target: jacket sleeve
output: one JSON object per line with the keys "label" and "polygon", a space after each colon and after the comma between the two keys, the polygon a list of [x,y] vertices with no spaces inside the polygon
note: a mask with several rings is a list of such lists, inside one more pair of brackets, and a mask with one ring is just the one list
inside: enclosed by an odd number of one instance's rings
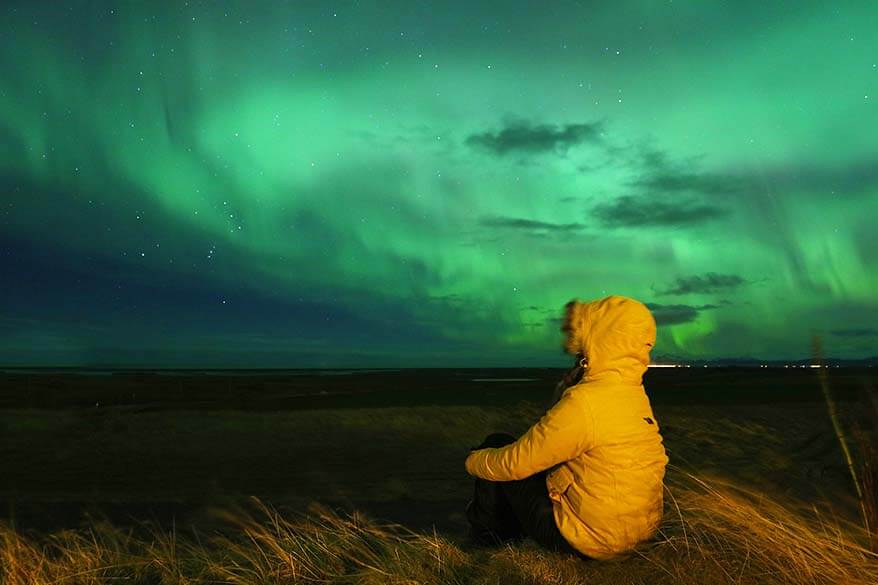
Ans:
{"label": "jacket sleeve", "polygon": [[560,463],[572,459],[593,446],[594,434],[594,423],[592,413],[586,401],[578,399],[566,391],[561,399],[534,425],[515,442],[500,448],[486,448],[472,452],[465,461],[466,471],[471,475],[491,481],[509,481],[522,479]]}

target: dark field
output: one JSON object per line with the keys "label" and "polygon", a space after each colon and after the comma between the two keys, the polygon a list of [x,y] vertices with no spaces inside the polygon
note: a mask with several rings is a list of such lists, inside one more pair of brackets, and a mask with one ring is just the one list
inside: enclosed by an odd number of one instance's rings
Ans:
{"label": "dark field", "polygon": [[[467,453],[485,434],[498,429],[520,434],[541,415],[562,372],[554,369],[492,370],[425,370],[209,374],[199,373],[0,373],[0,516],[22,530],[80,526],[90,512],[104,515],[121,524],[146,520],[202,525],[210,522],[209,509],[253,494],[282,509],[304,510],[311,500],[424,530],[434,527],[452,536],[465,530],[463,510],[472,486],[462,466]],[[650,370],[644,380],[673,465],[702,474],[721,476],[771,493],[830,503],[839,515],[855,515],[854,491],[832,428],[815,369],[678,368]],[[871,397],[873,369],[829,369],[829,381],[842,415],[872,431],[876,413]]]}

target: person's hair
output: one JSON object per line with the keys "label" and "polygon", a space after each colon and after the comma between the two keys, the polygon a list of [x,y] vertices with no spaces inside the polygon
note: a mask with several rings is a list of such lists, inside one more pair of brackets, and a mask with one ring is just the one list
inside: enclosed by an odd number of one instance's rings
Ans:
{"label": "person's hair", "polygon": [[[585,372],[585,368],[582,368],[577,361],[573,367],[566,371],[555,387],[550,404],[549,405],[550,408],[559,401],[566,389],[579,383],[581,380]],[[576,355],[577,359],[581,359],[580,355]]]}
{"label": "person's hair", "polygon": [[562,317],[561,330],[565,331],[569,330],[572,325],[571,323],[573,316],[573,310],[577,302],[575,298],[566,303],[563,310]]}
{"label": "person's hair", "polygon": [[[573,367],[566,371],[555,387],[549,407],[557,403],[560,398],[568,387],[578,384],[584,375],[585,369],[579,363],[585,356],[580,352],[575,355],[575,361]],[[572,322],[574,310],[577,303],[577,299],[573,299],[566,303],[563,310],[560,329],[565,335],[563,344],[566,350],[569,346],[568,339],[572,332]]]}

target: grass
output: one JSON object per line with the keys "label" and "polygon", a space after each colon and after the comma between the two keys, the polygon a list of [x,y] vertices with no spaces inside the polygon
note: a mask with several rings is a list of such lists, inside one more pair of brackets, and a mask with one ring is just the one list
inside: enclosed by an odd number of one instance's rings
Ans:
{"label": "grass", "polygon": [[858,424],[854,429],[854,438],[860,454],[859,472],[858,477],[860,483],[858,492],[862,494],[860,502],[864,525],[867,529],[870,541],[870,547],[872,551],[878,552],[878,486],[876,465],[878,465],[878,451],[869,435]]}
{"label": "grass", "polygon": [[246,505],[214,511],[222,527],[206,535],[193,528],[186,535],[145,524],[138,529],[124,530],[97,519],[86,528],[39,535],[25,535],[8,526],[0,527],[0,580],[4,585],[95,584],[123,582],[135,584],[193,584],[226,583],[240,585],[319,583],[371,584],[408,583],[542,585],[568,583],[878,583],[878,556],[869,550],[867,533],[860,527],[813,508],[788,502],[782,503],[718,479],[704,480],[674,468],[668,475],[665,522],[656,538],[617,562],[585,561],[539,550],[530,541],[493,549],[474,548],[436,533],[412,531],[400,525],[378,523],[358,513],[343,515],[315,504],[307,514],[287,515],[254,498]]}
{"label": "grass", "polygon": [[[472,484],[461,468],[461,455],[490,430],[522,431],[544,411],[544,395],[532,390],[534,400],[518,402],[508,397],[484,404],[474,390],[465,403],[373,407],[353,402],[344,408],[274,409],[197,408],[192,404],[131,410],[131,406],[70,408],[65,405],[0,410],[0,494],[7,498],[14,523],[0,524],[0,585],[92,584],[335,583],[543,584],[572,583],[878,583],[874,542],[856,519],[869,500],[856,497],[831,416],[811,372],[806,373],[815,391],[808,401],[781,401],[771,390],[786,378],[748,371],[745,386],[756,385],[768,401],[735,403],[718,373],[679,372],[672,382],[708,388],[706,403],[680,398],[673,387],[657,393],[656,409],[671,460],[694,473],[668,468],[665,521],[658,537],[618,562],[590,562],[543,552],[529,541],[495,549],[472,548],[461,536],[466,522],[459,513]],[[854,396],[852,373],[833,373],[831,394],[838,423],[848,427],[849,448],[863,496],[875,495],[875,392]],[[154,502],[184,502],[186,529],[163,522],[131,525],[123,516],[145,517]],[[75,530],[60,530],[80,517],[80,500],[100,508],[115,502],[126,511],[111,522],[94,517]],[[307,493],[361,512],[345,514],[315,505],[302,514]],[[41,502],[73,502],[74,516],[54,522],[57,509]],[[261,497],[235,506],[225,496],[239,492]],[[391,517],[407,527],[375,521],[376,516]],[[855,417],[865,423],[862,434],[850,423]],[[57,397],[72,400],[79,394],[58,391]],[[823,504],[822,508],[800,504],[795,498]],[[728,394],[727,403],[710,402]],[[204,505],[217,506],[208,516]]]}
{"label": "grass", "polygon": [[[875,465],[878,460],[874,442],[856,419],[851,419],[845,424],[839,415],[835,398],[830,387],[826,365],[824,361],[820,336],[815,334],[812,338],[813,361],[818,367],[817,373],[829,416],[857,495],[861,518],[867,536],[870,550],[875,551],[878,540],[878,508],[875,478]],[[863,389],[861,396],[862,410],[868,413],[870,405],[877,411],[876,401],[871,388],[867,385]],[[845,426],[851,427],[858,450],[858,458],[853,453],[850,447]]]}

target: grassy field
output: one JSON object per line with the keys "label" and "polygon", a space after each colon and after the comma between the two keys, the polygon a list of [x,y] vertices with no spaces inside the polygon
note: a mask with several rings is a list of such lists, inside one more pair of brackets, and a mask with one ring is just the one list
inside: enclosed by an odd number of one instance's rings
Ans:
{"label": "grassy field", "polygon": [[[668,475],[667,515],[661,538],[622,563],[585,563],[540,552],[526,543],[495,550],[474,550],[467,542],[462,511],[473,487],[462,466],[469,448],[491,431],[521,432],[542,414],[560,372],[552,370],[427,370],[326,375],[219,376],[146,374],[95,376],[5,374],[0,380],[0,495],[5,526],[0,541],[1,566],[19,566],[21,575],[4,574],[8,583],[54,583],[79,570],[89,570],[70,582],[107,582],[123,574],[147,582],[389,582],[450,583],[861,582],[876,575],[876,561],[857,526],[857,500],[813,372],[805,370],[675,369],[648,372],[646,382],[673,466]],[[874,434],[875,412],[861,390],[870,384],[869,371],[832,370],[830,379],[842,416]]]}

